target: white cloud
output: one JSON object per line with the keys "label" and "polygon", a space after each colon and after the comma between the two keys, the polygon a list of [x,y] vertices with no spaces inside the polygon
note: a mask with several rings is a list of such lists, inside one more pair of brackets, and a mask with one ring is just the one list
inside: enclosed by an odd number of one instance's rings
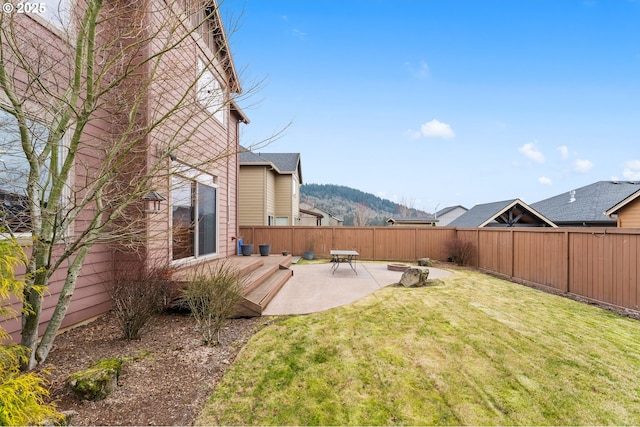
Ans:
{"label": "white cloud", "polygon": [[561,154],[561,158],[563,159],[567,159],[569,156],[569,150],[567,146],[560,146],[558,147],[557,148],[557,152],[558,150]]}
{"label": "white cloud", "polygon": [[298,29],[294,28],[291,32],[291,34],[295,37],[300,40],[305,40],[307,34],[304,32]]}
{"label": "white cloud", "polygon": [[426,79],[429,75],[429,69],[428,65],[425,61],[421,60],[417,65],[415,65],[408,61],[404,63],[406,68],[412,76],[418,79]]}
{"label": "white cloud", "polygon": [[430,121],[425,123],[421,127],[421,133],[424,137],[431,138],[440,138],[447,139],[454,138],[455,134],[449,124],[441,122],[436,119]]}
{"label": "white cloud", "polygon": [[631,160],[624,163],[623,175],[627,180],[634,181],[640,181],[640,160]]}
{"label": "white cloud", "polygon": [[573,165],[576,172],[585,173],[589,171],[593,168],[594,164],[590,161],[585,159],[578,159],[574,161]]}
{"label": "white cloud", "polygon": [[543,176],[538,179],[538,180],[541,184],[548,185],[552,185],[552,180],[549,178],[545,176]]}
{"label": "white cloud", "polygon": [[545,163],[545,158],[543,154],[539,151],[535,145],[532,141],[531,143],[527,143],[517,149],[517,150],[528,158],[536,162],[541,163]]}
{"label": "white cloud", "polygon": [[409,129],[404,132],[404,135],[408,138],[412,140],[416,140],[420,138],[422,136],[421,132]]}

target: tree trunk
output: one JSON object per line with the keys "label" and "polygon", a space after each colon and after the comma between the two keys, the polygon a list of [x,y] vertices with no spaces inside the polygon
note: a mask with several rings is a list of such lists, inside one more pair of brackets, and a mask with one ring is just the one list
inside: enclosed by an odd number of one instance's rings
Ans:
{"label": "tree trunk", "polygon": [[21,364],[21,370],[30,370],[36,366],[35,356],[38,344],[38,329],[43,299],[42,294],[30,285],[24,289],[24,310],[22,314],[22,330],[21,345],[29,349],[29,358],[25,362]]}
{"label": "tree trunk", "polygon": [[[45,361],[52,347],[54,340],[69,307],[75,288],[79,274],[85,259],[89,251],[89,247],[83,247],[73,261],[69,267],[65,281],[51,319],[48,324],[46,330],[39,343],[35,352],[35,364],[37,365]],[[35,368],[35,365],[29,368]]]}

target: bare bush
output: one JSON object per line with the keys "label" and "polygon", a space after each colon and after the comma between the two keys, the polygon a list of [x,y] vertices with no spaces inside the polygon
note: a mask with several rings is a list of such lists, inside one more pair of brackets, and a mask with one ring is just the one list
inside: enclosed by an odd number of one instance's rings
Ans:
{"label": "bare bush", "polygon": [[143,269],[138,268],[120,272],[116,276],[109,290],[113,303],[113,309],[124,338],[128,340],[139,339],[141,330],[146,326],[153,317],[164,309],[170,296],[173,292],[175,285],[167,275],[167,269],[163,268]]}
{"label": "bare bush", "polygon": [[226,319],[233,315],[237,304],[242,300],[242,290],[244,286],[244,281],[236,270],[228,266],[223,262],[212,270],[202,270],[195,274],[184,291],[183,296],[196,322],[200,334],[205,344],[216,345],[220,340],[220,331]]}
{"label": "bare bush", "polygon": [[448,256],[450,260],[458,265],[467,265],[471,259],[473,255],[474,250],[474,246],[472,242],[464,240],[457,238],[453,238],[455,239],[448,240],[445,244]]}

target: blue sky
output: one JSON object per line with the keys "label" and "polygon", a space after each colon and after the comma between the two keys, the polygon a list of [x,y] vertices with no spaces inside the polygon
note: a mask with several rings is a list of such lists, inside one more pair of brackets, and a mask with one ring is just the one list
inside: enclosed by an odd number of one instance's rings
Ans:
{"label": "blue sky", "polygon": [[[476,204],[516,198],[532,203],[603,179],[640,180],[640,1],[622,0],[491,0],[305,0],[223,0],[221,4],[234,59],[246,90],[261,81],[261,89],[239,103],[252,122],[243,129],[242,144],[257,144],[288,125],[282,136],[261,151],[302,153],[303,182],[346,185],[427,211],[460,204],[469,208]],[[236,19],[240,26],[230,28]]]}

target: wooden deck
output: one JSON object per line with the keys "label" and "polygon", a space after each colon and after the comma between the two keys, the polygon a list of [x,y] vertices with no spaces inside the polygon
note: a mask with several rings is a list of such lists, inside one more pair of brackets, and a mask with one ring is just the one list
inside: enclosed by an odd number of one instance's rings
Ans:
{"label": "wooden deck", "polygon": [[264,309],[272,299],[294,273],[289,268],[292,262],[292,256],[273,255],[267,256],[253,255],[251,256],[233,256],[223,259],[215,260],[189,268],[182,268],[175,272],[172,277],[179,282],[188,282],[189,276],[199,271],[213,271],[221,265],[225,265],[238,271],[245,283],[243,294],[244,299],[236,308],[236,317],[250,317],[261,316]]}

